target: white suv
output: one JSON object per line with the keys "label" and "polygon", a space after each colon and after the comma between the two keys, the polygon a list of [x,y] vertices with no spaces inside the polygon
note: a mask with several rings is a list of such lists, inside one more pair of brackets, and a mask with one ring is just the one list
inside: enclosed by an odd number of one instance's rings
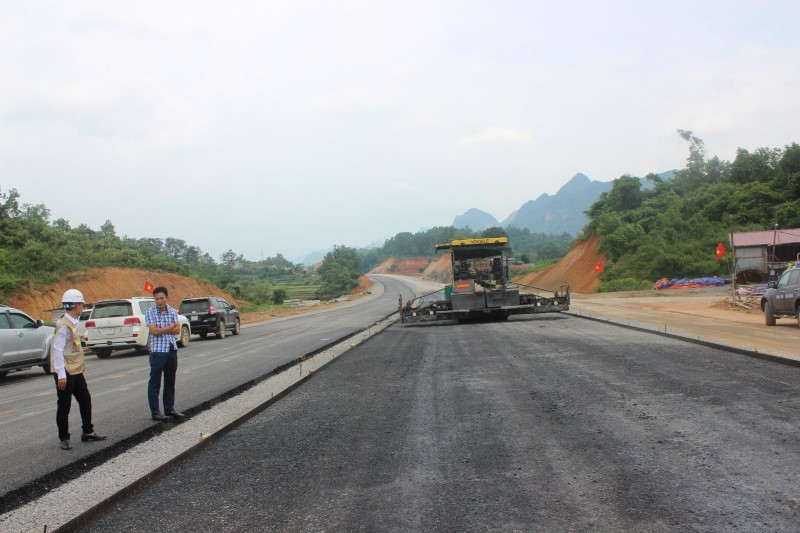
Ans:
{"label": "white suv", "polygon": [[[149,351],[149,329],[146,324],[145,315],[146,311],[155,304],[154,297],[135,297],[130,299],[106,300],[95,302],[89,319],[86,323],[86,332],[84,339],[87,348],[92,350],[99,358],[107,358],[114,350],[134,349],[141,353]],[[190,323],[186,317],[179,315],[180,333],[177,337],[178,346],[183,347],[188,346],[191,334]]]}

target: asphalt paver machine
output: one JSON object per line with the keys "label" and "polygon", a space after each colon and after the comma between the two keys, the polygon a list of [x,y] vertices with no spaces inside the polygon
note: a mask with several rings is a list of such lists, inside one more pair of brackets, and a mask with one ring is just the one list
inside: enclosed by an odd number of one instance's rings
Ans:
{"label": "asphalt paver machine", "polygon": [[[520,285],[510,280],[508,267],[511,249],[507,237],[453,240],[449,243],[436,245],[435,252],[449,251],[451,255],[452,282],[439,291],[418,297],[405,303],[400,300],[400,315],[402,323],[409,323],[442,320],[456,320],[463,321],[483,319],[506,319],[509,315],[565,311],[569,309],[569,287],[563,284],[557,291],[528,286],[524,286],[537,292],[520,292]],[[545,291],[550,292],[553,296],[544,296],[538,293]]]}

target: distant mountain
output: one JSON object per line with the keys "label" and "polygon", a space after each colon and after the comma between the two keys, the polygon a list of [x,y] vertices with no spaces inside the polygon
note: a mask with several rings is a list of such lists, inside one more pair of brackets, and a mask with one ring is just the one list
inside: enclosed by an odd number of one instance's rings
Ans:
{"label": "distant mountain", "polygon": [[296,264],[300,264],[308,266],[312,266],[322,260],[332,249],[323,249],[314,251],[307,254],[301,258],[295,258],[292,262]]}
{"label": "distant mountain", "polygon": [[[461,228],[468,227],[474,231],[482,231],[490,227],[500,226],[505,227],[512,225],[521,228],[526,228],[535,233],[547,233],[558,234],[566,232],[573,236],[579,233],[588,221],[584,213],[600,196],[604,192],[610,191],[613,182],[604,182],[593,180],[581,173],[577,173],[553,195],[543,194],[536,199],[528,201],[501,222],[489,213],[476,208],[471,208],[461,215],[456,216],[452,223],[453,227]],[[312,264],[322,259],[329,250],[322,250],[308,254],[301,262],[307,265]],[[664,180],[673,180],[676,171],[672,170],[657,174]],[[641,177],[642,188],[648,190],[653,188],[652,183]]]}
{"label": "distant mountain", "polygon": [[468,227],[474,231],[482,231],[488,228],[501,226],[500,225],[499,221],[492,215],[476,208],[471,208],[461,215],[456,216],[452,224],[453,227],[458,228],[464,228]]}
{"label": "distant mountain", "polygon": [[582,173],[578,173],[559,189],[555,195],[543,194],[536,199],[526,202],[514,213],[502,222],[503,226],[513,225],[522,228],[528,228],[531,232],[560,234],[565,232],[575,236],[588,221],[584,213],[599,197],[604,192],[610,191],[613,182],[604,182],[592,180]]}

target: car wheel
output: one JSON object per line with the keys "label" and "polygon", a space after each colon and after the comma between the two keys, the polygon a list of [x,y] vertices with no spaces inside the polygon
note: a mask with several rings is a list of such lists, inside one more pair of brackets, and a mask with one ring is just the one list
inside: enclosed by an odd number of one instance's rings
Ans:
{"label": "car wheel", "polygon": [[798,308],[796,311],[796,316],[798,324],[798,327],[800,327],[800,307],[798,307]]}
{"label": "car wheel", "polygon": [[199,333],[200,338],[202,339],[206,339],[208,334],[205,332],[201,333]]}
{"label": "car wheel", "polygon": [[221,339],[225,338],[226,332],[226,325],[224,321],[221,321],[217,332],[217,336],[220,340]]}
{"label": "car wheel", "polygon": [[104,359],[109,358],[111,354],[111,350],[109,349],[99,348],[94,350],[98,358]]}
{"label": "car wheel", "polygon": [[235,321],[233,330],[232,331],[233,335],[239,335],[240,331],[240,320],[237,318]]}
{"label": "car wheel", "polygon": [[135,350],[137,353],[142,354],[146,353],[150,350],[146,347],[141,347],[137,346],[135,349]]}
{"label": "car wheel", "polygon": [[49,360],[48,362],[42,365],[41,366],[45,374],[50,374],[51,372]]}
{"label": "car wheel", "polygon": [[765,301],[764,308],[763,307],[765,322],[766,326],[776,326],[776,321],[772,307],[769,301]]}
{"label": "car wheel", "polygon": [[189,344],[190,340],[190,332],[188,327],[182,325],[181,330],[180,337],[177,344],[181,347],[185,347]]}
{"label": "car wheel", "polygon": [[8,371],[0,371],[0,379],[7,377]]}

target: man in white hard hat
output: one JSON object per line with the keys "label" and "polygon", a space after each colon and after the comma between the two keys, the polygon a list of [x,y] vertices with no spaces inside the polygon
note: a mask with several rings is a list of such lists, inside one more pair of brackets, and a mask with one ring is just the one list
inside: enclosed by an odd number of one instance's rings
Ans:
{"label": "man in white hard hat", "polygon": [[56,418],[61,450],[71,450],[68,422],[72,395],[78,401],[82,422],[82,430],[81,441],[85,442],[106,440],[107,436],[97,434],[93,429],[91,397],[84,376],[84,355],[78,330],[79,318],[85,303],[82,293],[76,289],[69,289],[63,294],[62,303],[65,310],[64,316],[57,322],[50,353],[50,367],[55,379],[57,388],[57,413]]}

